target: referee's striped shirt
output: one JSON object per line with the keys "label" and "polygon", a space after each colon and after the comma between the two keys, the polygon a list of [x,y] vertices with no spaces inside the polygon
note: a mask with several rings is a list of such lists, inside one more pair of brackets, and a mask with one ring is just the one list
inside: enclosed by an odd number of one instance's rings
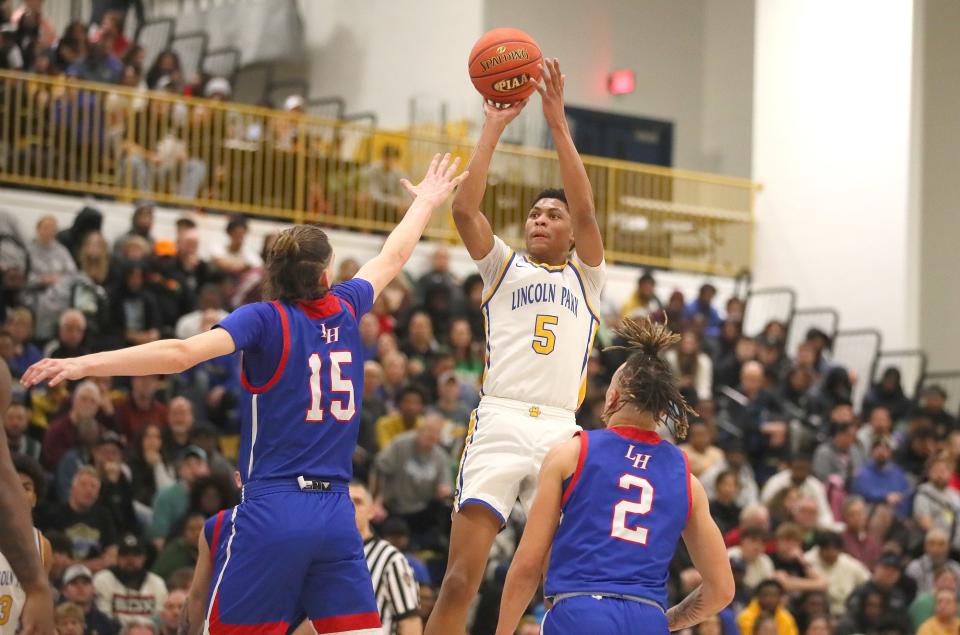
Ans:
{"label": "referee's striped shirt", "polygon": [[385,635],[394,635],[397,622],[416,613],[419,608],[419,588],[414,578],[413,571],[402,552],[385,540],[374,537],[364,542],[365,560],[370,571],[380,617]]}

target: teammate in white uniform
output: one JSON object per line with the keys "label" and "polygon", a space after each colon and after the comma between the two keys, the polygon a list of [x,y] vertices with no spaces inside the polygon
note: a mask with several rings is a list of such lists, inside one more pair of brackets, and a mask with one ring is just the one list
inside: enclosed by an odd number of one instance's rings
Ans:
{"label": "teammate in white uniform", "polygon": [[[26,593],[5,556],[0,552],[0,635],[14,635],[20,627],[20,620],[26,601]],[[38,492],[43,478],[38,465],[22,455],[14,455],[14,466],[25,493],[31,509],[36,505]],[[48,575],[52,564],[50,544],[40,531],[33,527],[33,542],[40,556],[44,570]]]}
{"label": "teammate in white uniform", "polygon": [[526,255],[513,251],[493,233],[489,222],[479,209],[493,152],[506,125],[520,113],[527,101],[501,109],[485,103],[485,123],[468,168],[469,174],[454,199],[453,211],[458,230],[483,279],[487,343],[487,361],[480,404],[474,414],[457,478],[454,515],[447,572],[424,635],[446,635],[465,632],[467,608],[479,588],[491,545],[518,498],[529,510],[541,464],[550,447],[570,438],[579,429],[574,418],[585,391],[587,361],[599,322],[596,310],[605,279],[602,238],[595,218],[593,192],[567,126],[563,103],[563,78],[556,60],[545,60],[542,85],[537,87],[557,151],[564,190],[544,190],[534,202],[525,222]]}

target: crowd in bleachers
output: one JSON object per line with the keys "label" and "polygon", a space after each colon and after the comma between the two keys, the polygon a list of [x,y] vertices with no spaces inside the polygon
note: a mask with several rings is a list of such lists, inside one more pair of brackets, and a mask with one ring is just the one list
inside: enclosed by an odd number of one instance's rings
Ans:
{"label": "crowd in bleachers", "polygon": [[[737,581],[736,601],[718,619],[695,629],[704,633],[873,633],[937,632],[928,621],[943,604],[955,615],[960,543],[955,519],[960,507],[960,426],[944,409],[944,391],[928,386],[915,402],[904,394],[897,369],[888,369],[859,404],[853,404],[851,373],[831,361],[829,336],[813,328],[795,351],[785,351],[786,325],[772,320],[756,338],[741,333],[744,304],[736,296],[719,305],[714,286],[705,283],[693,300],[674,290],[661,303],[654,273],[643,273],[627,303],[602,307],[604,323],[590,358],[588,387],[578,420],[584,428],[600,427],[604,389],[624,353],[603,348],[618,341],[612,328],[621,316],[648,316],[684,333],[680,345],[666,354],[689,401],[700,412],[683,447],[710,497],[712,513],[725,536]],[[56,388],[18,389],[3,426],[23,472],[34,478],[39,498],[34,520],[54,546],[52,578],[63,601],[81,605],[89,632],[114,633],[116,624],[155,620],[161,633],[173,633],[172,616],[189,582],[201,520],[238,501],[234,472],[238,438],[239,360],[232,356],[211,361],[181,376],[83,381]],[[221,244],[200,246],[196,222],[183,215],[173,241],[153,236],[153,207],[145,201],[136,203],[130,230],[110,245],[100,232],[101,212],[86,207],[66,229],[47,216],[33,228],[20,228],[12,214],[0,215],[4,234],[16,238],[0,250],[4,295],[0,353],[16,377],[44,355],[62,357],[202,332],[240,304],[257,300],[269,235],[262,246],[249,244],[245,219],[231,218]],[[366,352],[362,423],[354,459],[355,477],[371,484],[378,528],[409,555],[422,588],[422,613],[427,615],[444,568],[454,476],[483,369],[482,283],[476,273],[460,281],[450,271],[447,249],[434,249],[427,274],[395,281],[359,325]],[[500,536],[473,618],[473,635],[492,632],[504,575],[523,523],[516,513]],[[697,585],[696,573],[681,546],[669,582],[674,601]],[[350,278],[358,268],[349,253],[338,254],[338,279]],[[119,597],[143,597],[141,602],[114,602]]]}

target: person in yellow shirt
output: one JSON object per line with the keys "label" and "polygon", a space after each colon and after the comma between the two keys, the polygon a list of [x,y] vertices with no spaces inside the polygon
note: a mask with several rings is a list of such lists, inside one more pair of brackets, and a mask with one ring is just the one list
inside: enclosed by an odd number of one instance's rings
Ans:
{"label": "person in yellow shirt", "polygon": [[650,273],[645,271],[638,280],[637,288],[624,304],[621,311],[621,318],[639,319],[650,317],[663,307],[655,294],[655,279]]}
{"label": "person in yellow shirt", "polygon": [[955,592],[948,589],[941,589],[936,592],[935,599],[935,609],[934,616],[923,622],[917,631],[917,635],[956,635],[960,630],[960,620],[957,616],[957,600]]}
{"label": "person in yellow shirt", "polygon": [[768,579],[761,582],[757,587],[754,597],[737,619],[741,633],[748,634],[754,633],[754,627],[761,614],[772,614],[775,622],[777,635],[799,635],[798,628],[793,616],[781,605],[785,592],[783,585],[778,581],[773,579]]}
{"label": "person in yellow shirt", "polygon": [[408,385],[401,389],[396,398],[396,411],[379,418],[375,425],[377,442],[380,450],[385,449],[394,437],[402,433],[419,427],[422,422],[426,399],[424,392],[416,386]]}

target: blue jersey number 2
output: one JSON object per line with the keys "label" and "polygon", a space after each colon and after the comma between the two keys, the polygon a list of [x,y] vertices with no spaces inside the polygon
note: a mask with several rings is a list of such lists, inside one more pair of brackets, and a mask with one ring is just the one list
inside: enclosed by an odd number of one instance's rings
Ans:
{"label": "blue jersey number 2", "polygon": [[649,529],[643,526],[627,527],[627,514],[646,515],[651,511],[654,498],[654,487],[647,479],[628,473],[624,473],[619,480],[619,488],[626,490],[636,487],[640,489],[640,501],[622,500],[615,504],[611,530],[611,537],[642,545],[647,545]]}
{"label": "blue jersey number 2", "polygon": [[[351,420],[356,412],[354,385],[352,379],[344,378],[342,374],[342,365],[352,363],[352,351],[331,351],[329,355],[330,367],[330,386],[332,392],[347,393],[346,399],[330,400],[330,413],[338,422],[346,422]],[[323,422],[325,413],[321,406],[322,392],[321,372],[323,367],[323,360],[319,353],[314,353],[309,357],[310,377],[311,406],[306,413],[306,422]]]}

